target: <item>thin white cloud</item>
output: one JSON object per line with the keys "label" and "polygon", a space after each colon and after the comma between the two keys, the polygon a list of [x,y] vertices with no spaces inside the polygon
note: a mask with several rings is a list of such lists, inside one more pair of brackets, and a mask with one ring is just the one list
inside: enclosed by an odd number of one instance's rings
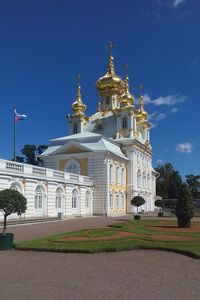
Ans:
{"label": "thin white cloud", "polygon": [[173,106],[183,102],[187,99],[187,96],[178,93],[174,95],[162,96],[161,96],[155,99],[151,99],[149,95],[148,94],[144,94],[143,99],[144,104],[151,104],[157,106],[165,105],[168,106]]}
{"label": "thin white cloud", "polygon": [[176,146],[176,150],[177,152],[186,153],[191,153],[193,150],[193,146],[190,142],[186,142],[184,143],[180,143]]}
{"label": "thin white cloud", "polygon": [[174,0],[172,6],[176,8],[177,6],[185,2],[185,0]]}
{"label": "thin white cloud", "polygon": [[177,113],[179,110],[177,107],[175,108],[173,108],[169,111],[172,113]]}

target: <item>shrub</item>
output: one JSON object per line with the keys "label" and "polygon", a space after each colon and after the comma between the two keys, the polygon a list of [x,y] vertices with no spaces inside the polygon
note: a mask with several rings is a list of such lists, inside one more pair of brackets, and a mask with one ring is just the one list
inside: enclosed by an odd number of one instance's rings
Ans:
{"label": "shrub", "polygon": [[145,202],[144,198],[140,196],[135,196],[131,201],[131,205],[137,207],[137,216],[138,214],[138,207],[144,204]]}
{"label": "shrub", "polygon": [[16,214],[20,215],[25,212],[27,207],[26,208],[27,201],[25,197],[22,194],[15,190],[10,189],[6,189],[1,191],[0,192],[0,211],[2,211],[4,216],[4,221],[3,232],[4,236],[6,232],[7,216],[8,216],[13,213],[18,213]]}
{"label": "shrub", "polygon": [[187,185],[186,184],[182,184],[180,191],[180,196],[177,202],[175,212],[176,216],[178,220],[178,226],[181,227],[190,227],[190,225],[188,226],[186,226],[188,222],[189,225],[191,219],[193,218],[193,209],[194,209],[192,201],[192,194]]}

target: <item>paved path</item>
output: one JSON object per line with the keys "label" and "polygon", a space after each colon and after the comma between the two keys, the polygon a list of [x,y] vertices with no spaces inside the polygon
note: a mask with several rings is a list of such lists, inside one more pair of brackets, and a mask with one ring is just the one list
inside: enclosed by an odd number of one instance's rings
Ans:
{"label": "paved path", "polygon": [[[166,300],[177,299],[192,300],[200,299],[200,287],[199,283],[200,273],[200,260],[195,260],[186,256],[173,253],[157,251],[137,250],[127,252],[91,254],[78,254],[35,252],[23,252],[12,250],[10,251],[0,251],[0,300],[7,300],[83,300],[109,300],[116,299]],[[22,225],[10,228],[15,234],[17,240],[24,240],[55,233],[74,230],[82,228],[102,227],[114,222],[117,218],[111,218],[95,217],[97,218],[79,219],[42,224],[26,225]]]}

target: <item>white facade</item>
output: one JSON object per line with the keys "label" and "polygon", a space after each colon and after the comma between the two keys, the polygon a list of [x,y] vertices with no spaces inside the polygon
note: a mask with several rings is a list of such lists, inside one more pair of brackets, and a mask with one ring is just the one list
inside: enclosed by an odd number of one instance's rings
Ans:
{"label": "white facade", "polygon": [[[75,174],[72,174],[51,169],[28,165],[4,160],[0,160],[0,190],[12,188],[16,189],[24,195],[27,200],[27,209],[22,218],[54,217],[57,217],[59,212],[62,218],[81,216],[89,216],[93,215],[93,183],[89,177]],[[16,218],[16,215],[9,216]]]}

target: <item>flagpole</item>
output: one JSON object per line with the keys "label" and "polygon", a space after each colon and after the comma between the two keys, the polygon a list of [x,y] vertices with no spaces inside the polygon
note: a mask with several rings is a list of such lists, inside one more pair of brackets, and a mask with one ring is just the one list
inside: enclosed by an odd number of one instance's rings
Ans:
{"label": "flagpole", "polygon": [[15,106],[14,109],[14,119],[13,117],[14,125],[14,147],[13,152],[14,150],[13,157],[14,161],[16,161],[16,128],[15,113]]}

